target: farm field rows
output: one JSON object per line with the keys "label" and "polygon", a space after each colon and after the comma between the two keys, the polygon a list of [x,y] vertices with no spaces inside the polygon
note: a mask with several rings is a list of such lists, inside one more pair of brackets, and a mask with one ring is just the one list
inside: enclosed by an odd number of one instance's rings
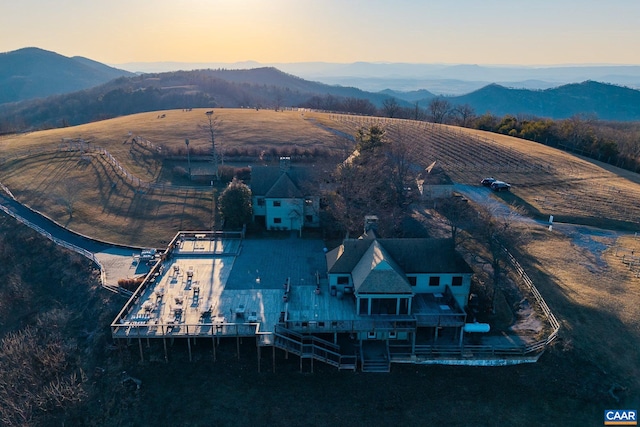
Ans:
{"label": "farm field rows", "polygon": [[515,201],[525,205],[531,213],[543,219],[553,214],[557,221],[577,222],[597,225],[603,221],[615,221],[639,228],[640,222],[640,176],[620,170],[615,170],[619,175],[610,171],[613,167],[601,166],[567,153],[540,144],[502,135],[436,124],[406,120],[342,115],[331,115],[332,121],[338,123],[341,131],[354,134],[357,129],[379,123],[385,128],[389,139],[406,141],[415,159],[424,167],[435,161],[455,182],[477,185],[482,178],[492,176],[512,184],[512,195],[502,195],[508,202]]}

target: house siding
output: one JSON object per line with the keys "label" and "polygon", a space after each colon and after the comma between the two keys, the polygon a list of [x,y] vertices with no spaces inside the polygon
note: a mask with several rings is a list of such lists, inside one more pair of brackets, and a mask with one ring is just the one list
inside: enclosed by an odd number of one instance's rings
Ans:
{"label": "house siding", "polygon": [[[303,199],[291,199],[265,198],[266,212],[266,223],[267,229],[294,230],[298,230],[302,228],[304,218],[303,215]],[[280,206],[274,206],[274,202],[280,202]],[[276,222],[279,217],[280,223]]]}
{"label": "house siding", "polygon": [[[467,307],[467,300],[470,290],[471,278],[472,274],[449,273],[447,274],[441,273],[435,274],[410,274],[416,277],[416,286],[412,287],[415,293],[428,293],[432,294],[437,293],[444,293],[446,287],[449,287],[456,301],[460,307]],[[429,286],[430,277],[439,277],[439,286]],[[452,286],[453,277],[462,277],[462,286]]]}

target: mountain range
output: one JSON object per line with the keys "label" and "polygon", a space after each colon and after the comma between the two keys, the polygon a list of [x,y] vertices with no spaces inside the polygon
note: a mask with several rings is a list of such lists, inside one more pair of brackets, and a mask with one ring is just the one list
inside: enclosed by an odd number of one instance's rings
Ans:
{"label": "mountain range", "polygon": [[640,66],[618,65],[584,65],[562,66],[496,66],[465,64],[376,63],[370,62],[338,63],[316,62],[281,63],[261,63],[253,61],[230,63],[191,63],[169,62],[126,63],[113,66],[136,72],[166,72],[180,70],[207,69],[240,69],[272,67],[308,80],[312,80],[331,85],[354,86],[366,91],[376,92],[388,89],[403,91],[411,91],[426,89],[435,94],[449,96],[463,95],[493,83],[510,88],[525,89],[546,89],[572,83],[577,83],[590,80],[640,89]]}
{"label": "mountain range", "polygon": [[[246,69],[228,69],[224,68],[137,74],[115,68],[81,57],[70,58],[36,48],[28,48],[0,55],[0,132],[64,125],[72,125],[114,116],[162,109],[200,107],[245,107],[268,108],[289,106],[333,109],[340,105],[343,111],[372,114],[389,100],[394,99],[400,107],[425,109],[437,95],[425,89],[407,91],[388,89],[370,92],[354,87],[328,84],[308,80],[272,67],[252,68],[249,62]],[[560,119],[582,114],[605,120],[622,121],[640,121],[640,91],[631,88],[588,80],[581,82],[540,89],[516,89],[493,83],[467,93],[444,98],[453,106],[466,104],[475,110],[476,114],[523,115]],[[445,72],[453,76],[463,76],[475,69],[479,76],[485,75],[475,66],[460,66]],[[626,67],[627,76],[640,71],[640,67]],[[332,67],[318,63],[318,73]],[[366,63],[350,69],[367,70]],[[398,69],[420,69],[417,63],[412,67]],[[616,70],[602,69],[602,73]],[[432,66],[433,74],[438,67]],[[395,69],[389,64],[387,70]]]}
{"label": "mountain range", "polygon": [[14,51],[0,54],[0,104],[71,92],[96,86],[118,77],[135,75],[133,73],[111,67],[84,57],[66,57],[56,53],[36,48],[25,48]]}

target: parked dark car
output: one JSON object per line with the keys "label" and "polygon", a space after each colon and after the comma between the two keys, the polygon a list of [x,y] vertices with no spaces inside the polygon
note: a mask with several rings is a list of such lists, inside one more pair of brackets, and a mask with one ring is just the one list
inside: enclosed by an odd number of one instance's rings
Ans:
{"label": "parked dark car", "polygon": [[494,181],[490,186],[491,189],[497,192],[502,191],[509,191],[511,187],[511,185],[505,182],[501,181]]}
{"label": "parked dark car", "polygon": [[496,180],[496,179],[492,177],[489,177],[482,179],[481,184],[484,186],[490,187]]}

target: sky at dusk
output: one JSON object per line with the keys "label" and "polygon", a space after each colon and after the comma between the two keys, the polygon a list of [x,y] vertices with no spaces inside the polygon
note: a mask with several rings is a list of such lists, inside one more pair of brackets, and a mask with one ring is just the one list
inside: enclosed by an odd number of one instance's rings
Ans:
{"label": "sky at dusk", "polygon": [[481,0],[197,0],[120,0],[98,1],[76,0],[0,0],[0,53],[27,47],[37,47],[68,56],[83,56],[112,65],[133,62],[175,61],[180,62],[232,62],[252,60],[264,63],[321,61],[348,63],[357,61],[423,63],[543,65],[579,64],[640,64],[640,1],[636,0]]}

